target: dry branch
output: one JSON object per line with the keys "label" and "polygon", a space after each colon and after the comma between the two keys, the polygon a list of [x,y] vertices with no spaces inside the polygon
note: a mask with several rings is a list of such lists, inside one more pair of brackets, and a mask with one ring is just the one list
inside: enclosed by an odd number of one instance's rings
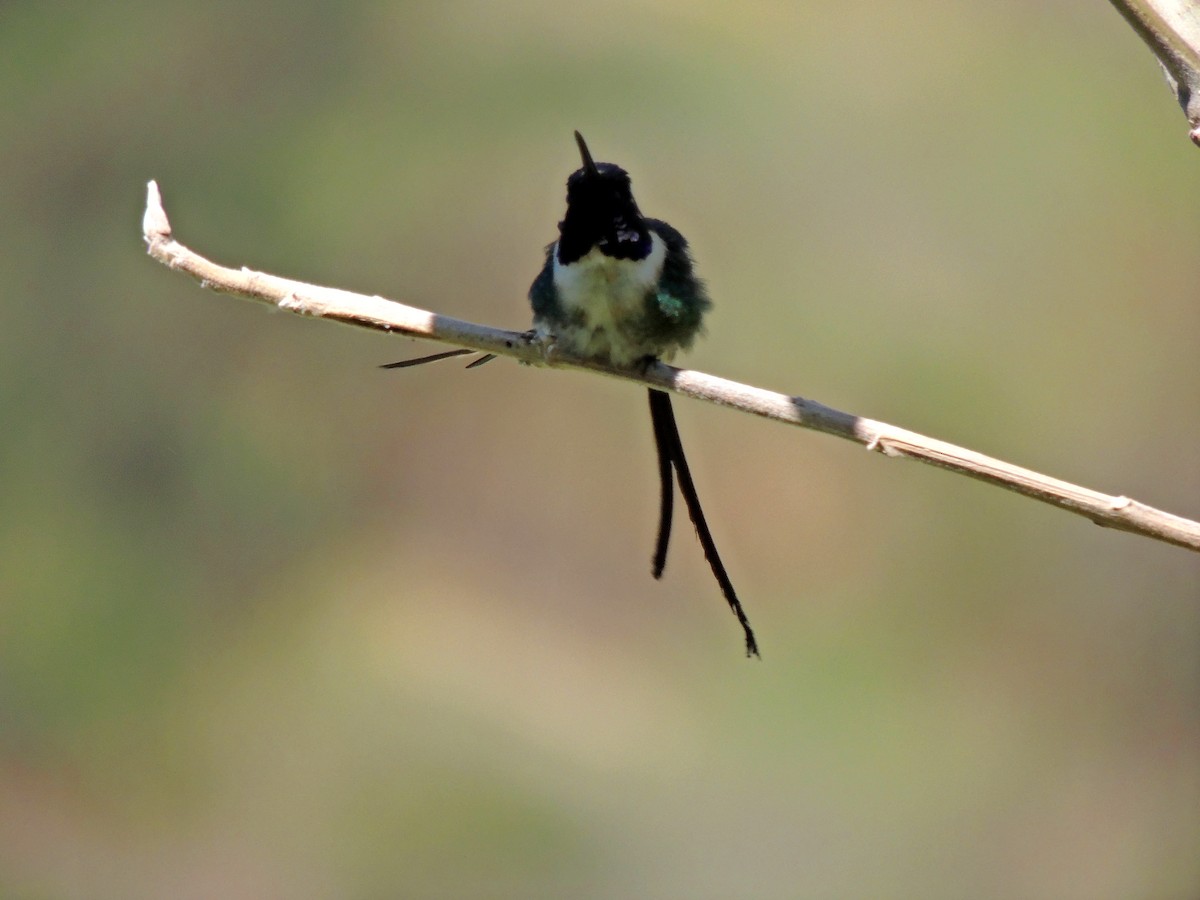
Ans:
{"label": "dry branch", "polygon": [[1168,83],[1190,123],[1189,138],[1200,147],[1200,11],[1195,0],[1110,0],[1134,30],[1145,42],[1158,58]]}
{"label": "dry branch", "polygon": [[694,371],[657,363],[646,371],[618,369],[603,364],[551,353],[525,333],[492,328],[432,313],[378,297],[304,283],[249,270],[221,267],[174,241],[156,182],[149,182],[143,228],[149,254],[164,265],[186,273],[211,290],[269,303],[287,311],[510,357],[526,364],[592,371],[848,439],[887,456],[914,459],[996,485],[1083,516],[1099,525],[1139,534],[1200,552],[1200,523],[1172,515],[1123,496],[1113,496],[1087,489],[895,426],[845,413],[804,398],[773,392]]}

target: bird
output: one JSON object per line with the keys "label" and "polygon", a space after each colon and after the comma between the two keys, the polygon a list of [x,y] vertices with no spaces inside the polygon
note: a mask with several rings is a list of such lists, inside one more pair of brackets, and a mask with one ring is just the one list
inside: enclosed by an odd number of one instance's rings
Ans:
{"label": "bird", "polygon": [[[671,361],[678,352],[687,350],[703,332],[703,316],[713,306],[703,282],[696,274],[689,244],[682,234],[667,222],[642,215],[634,198],[629,172],[614,163],[595,162],[581,133],[574,133],[582,165],[567,178],[566,212],[558,227],[559,237],[547,247],[544,264],[529,290],[535,336],[547,347],[620,367],[647,367],[657,361]],[[650,387],[648,397],[660,479],[659,527],[652,562],[652,577],[661,578],[665,567],[673,514],[674,479],[678,483],[705,556],[725,598],[744,631],[746,656],[760,656],[756,638],[712,538],[685,456],[669,393]]]}
{"label": "bird", "polygon": [[[539,343],[547,355],[562,352],[580,358],[644,372],[657,361],[667,362],[690,347],[703,332],[703,316],[713,306],[703,282],[697,275],[687,239],[667,222],[642,215],[634,198],[629,172],[614,163],[595,162],[581,133],[573,132],[583,165],[567,178],[566,214],[558,225],[559,237],[545,248],[544,264],[528,291],[534,322],[528,338]],[[756,637],[717,549],[702,508],[686,458],[669,394],[656,388],[647,389],[660,483],[659,521],[651,569],[653,577],[660,580],[665,568],[673,516],[674,487],[677,482],[706,559],[729,607],[743,629],[746,657],[760,657]],[[389,364],[382,368],[404,368],[473,352],[461,348]],[[467,366],[476,368],[495,357],[487,353]]]}

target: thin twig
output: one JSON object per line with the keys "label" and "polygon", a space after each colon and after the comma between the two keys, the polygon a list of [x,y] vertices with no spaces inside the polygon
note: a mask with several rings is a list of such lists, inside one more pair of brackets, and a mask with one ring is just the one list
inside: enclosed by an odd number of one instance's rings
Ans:
{"label": "thin twig", "polygon": [[1168,82],[1187,118],[1191,127],[1189,138],[1200,147],[1200,10],[1194,0],[1109,0],[1158,58]]}
{"label": "thin twig", "polygon": [[523,333],[493,328],[447,317],[384,299],[277,277],[245,269],[222,268],[174,240],[156,182],[149,182],[143,228],[150,256],[169,267],[183,272],[215,291],[262,301],[291,312],[513,358],[530,365],[590,371],[687,396],[850,440],[886,456],[914,459],[993,484],[1091,519],[1096,524],[1145,536],[1200,552],[1200,524],[1121,496],[1113,496],[1084,488],[901,428],[842,412],[801,397],[791,396],[660,363],[644,368],[622,369],[553,352]]}

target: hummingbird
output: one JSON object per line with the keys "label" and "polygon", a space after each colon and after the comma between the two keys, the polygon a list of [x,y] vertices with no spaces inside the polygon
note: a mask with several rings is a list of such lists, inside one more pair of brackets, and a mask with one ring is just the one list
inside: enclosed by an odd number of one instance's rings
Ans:
{"label": "hummingbird", "polygon": [[[544,264],[528,292],[534,318],[531,336],[551,352],[560,349],[573,355],[625,368],[646,368],[657,361],[670,361],[678,351],[687,350],[703,332],[703,316],[712,306],[703,282],[696,276],[688,242],[679,231],[663,221],[643,216],[634,200],[629,173],[615,163],[595,162],[583,137],[577,130],[574,134],[583,165],[567,179],[567,207],[556,240],[546,247]],[[659,523],[652,563],[652,576],[661,579],[666,562],[673,517],[674,484],[677,480],[701,547],[724,597],[744,631],[746,656],[759,656],[756,639],[711,535],[685,456],[669,393],[651,387],[647,392],[660,481]],[[398,368],[466,354],[469,350],[454,350],[384,366]],[[469,367],[479,366],[492,358],[490,353],[472,362]]]}

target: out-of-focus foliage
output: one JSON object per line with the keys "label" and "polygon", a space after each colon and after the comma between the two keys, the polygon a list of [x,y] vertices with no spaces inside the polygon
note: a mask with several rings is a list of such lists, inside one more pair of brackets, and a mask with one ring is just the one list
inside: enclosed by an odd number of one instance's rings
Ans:
{"label": "out-of-focus foliage", "polygon": [[625,385],[497,363],[468,373],[455,362],[396,374],[374,366],[428,348],[278,314],[208,293],[143,256],[138,227],[145,180],[159,178],[179,238],[218,260],[405,300],[452,315],[518,328],[529,320],[524,295],[559,216],[578,127],[597,155],[628,167],[642,208],[684,229],[718,303],[692,365],[938,435],[1071,480],[1200,517],[1200,302],[1196,287],[1200,158],[1146,48],[1103,3],[682,3],[4,4],[0,19],[0,894],[38,898],[433,896],[1165,897],[1194,895],[1200,885],[1200,559],[1187,552],[1107,530],[993,489],[715,408],[679,403],[680,421],[711,521],[764,647],[762,664],[742,660],[740,636],[683,521],[662,584],[648,576],[657,487],[643,395]]}

